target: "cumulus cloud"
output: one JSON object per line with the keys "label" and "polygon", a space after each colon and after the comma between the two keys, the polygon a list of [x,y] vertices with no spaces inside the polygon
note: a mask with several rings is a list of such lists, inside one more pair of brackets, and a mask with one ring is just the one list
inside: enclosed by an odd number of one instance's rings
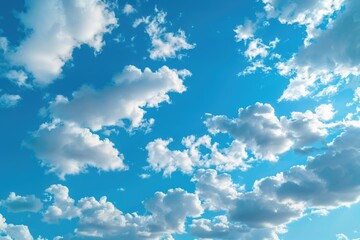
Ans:
{"label": "cumulus cloud", "polygon": [[83,45],[87,45],[93,48],[96,52],[100,51],[104,44],[103,35],[111,31],[117,24],[117,20],[114,13],[106,2],[102,0],[92,0],[88,1],[80,0],[73,1],[55,0],[44,0],[40,1],[26,1],[26,11],[20,14],[20,19],[26,31],[30,31],[26,38],[20,42],[20,45],[7,53],[7,57],[13,65],[24,67],[34,78],[35,83],[39,85],[48,85],[61,75],[63,66],[71,59],[73,50]]}
{"label": "cumulus cloud", "polygon": [[21,99],[21,97],[20,95],[6,94],[7,93],[0,95],[0,108],[10,108],[16,106]]}
{"label": "cumulus cloud", "polygon": [[189,50],[194,48],[196,44],[189,44],[186,35],[184,31],[180,29],[175,33],[171,32],[167,32],[166,26],[164,26],[167,22],[165,18],[167,14],[166,12],[155,9],[155,16],[149,16],[141,18],[136,20],[133,25],[136,29],[140,24],[146,24],[145,31],[150,36],[152,46],[149,50],[150,58],[154,60],[161,59],[165,60],[168,58],[173,58],[177,57],[180,58],[184,55],[180,53],[184,50]]}
{"label": "cumulus cloud", "polygon": [[52,223],[62,219],[67,219],[78,218],[78,226],[75,232],[78,237],[99,237],[109,239],[117,239],[121,238],[134,239],[163,239],[165,236],[171,238],[171,234],[176,233],[180,234],[185,232],[185,222],[187,217],[198,217],[204,212],[200,201],[196,195],[185,191],[182,189],[171,189],[166,193],[156,192],[153,198],[145,201],[144,205],[149,215],[139,215],[136,213],[124,213],[115,207],[113,203],[109,202],[106,197],[102,197],[99,201],[92,197],[87,197],[80,199],[76,204],[73,199],[69,197],[69,191],[67,187],[60,185],[53,185],[46,191],[54,196],[54,202],[44,214],[44,219]]}
{"label": "cumulus cloud", "polygon": [[287,136],[286,132],[283,129],[279,120],[275,115],[275,111],[272,106],[268,104],[257,103],[244,109],[245,108],[240,108],[238,112],[238,118],[234,119],[230,119],[226,116],[222,115],[214,116],[209,114],[205,122],[205,123],[211,133],[215,134],[218,133],[227,133],[246,145],[254,154],[257,159],[265,159],[273,161],[277,160],[277,155],[285,152],[289,150],[293,143]]}
{"label": "cumulus cloud", "polygon": [[23,225],[17,225],[6,223],[6,219],[0,214],[0,233],[1,237],[0,238],[5,239],[12,240],[10,239],[21,240],[33,240],[33,238],[27,226]]}
{"label": "cumulus cloud", "polygon": [[[171,150],[168,145],[174,140],[170,139],[166,140],[161,139],[157,139],[147,144],[146,149],[148,152],[147,162],[149,163],[149,167],[158,172],[163,171],[163,176],[169,176],[176,171],[181,171],[182,173],[189,174],[193,173],[194,169],[201,167],[214,167],[219,170],[226,171],[230,171],[236,169],[240,169],[244,171],[248,169],[250,166],[243,161],[247,158],[247,154],[245,150],[245,145],[237,141],[233,141],[229,147],[220,149],[219,150],[218,143],[211,143],[211,138],[207,135],[197,138],[193,135],[182,138],[182,144],[186,148],[183,150]],[[205,153],[203,152],[206,148]]]}
{"label": "cumulus cloud", "polygon": [[8,197],[7,199],[0,201],[0,206],[2,206],[6,208],[8,212],[37,212],[41,210],[43,205],[42,204],[41,200],[34,196],[35,195],[21,196],[15,194],[17,193],[11,192]]}
{"label": "cumulus cloud", "polygon": [[146,112],[143,108],[157,108],[161,102],[170,102],[169,92],[183,93],[187,89],[183,84],[184,78],[192,74],[188,71],[171,69],[165,66],[153,72],[148,68],[142,71],[134,66],[126,66],[122,72],[115,77],[112,85],[99,90],[94,89],[89,86],[84,86],[79,90],[73,93],[72,100],[61,95],[57,96],[55,100],[50,105],[49,110],[55,118],[59,118],[65,121],[75,122],[83,127],[91,128],[93,130],[99,130],[104,126],[124,126],[123,119],[131,120],[131,128],[136,128],[145,123],[143,117]]}
{"label": "cumulus cloud", "polygon": [[73,123],[55,121],[52,123],[46,123],[41,125],[39,129],[35,132],[24,142],[25,146],[34,151],[37,158],[41,161],[42,165],[49,167],[49,171],[55,173],[62,179],[64,179],[66,175],[75,175],[85,171],[89,167],[93,167],[103,171],[125,170],[127,168],[123,161],[124,157],[118,150],[114,148],[114,144],[106,138],[102,140],[97,134],[92,133],[89,129],[80,127]]}
{"label": "cumulus cloud", "polygon": [[291,147],[299,148],[305,145],[322,139],[328,134],[327,130],[328,126],[323,121],[330,120],[335,114],[331,104],[327,105],[320,105],[314,112],[310,111],[303,112],[292,112],[290,117],[283,116],[279,118],[275,115],[275,110],[270,104],[255,103],[257,104],[239,109],[237,118],[231,119],[223,115],[214,116],[209,114],[204,122],[211,134],[226,133],[244,144],[246,148],[250,150],[254,155],[256,159],[265,160],[276,161],[279,155],[291,149]]}

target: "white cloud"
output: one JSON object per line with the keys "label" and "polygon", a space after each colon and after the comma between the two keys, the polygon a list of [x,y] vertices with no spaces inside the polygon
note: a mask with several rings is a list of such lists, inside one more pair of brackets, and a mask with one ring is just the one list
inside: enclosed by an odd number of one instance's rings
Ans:
{"label": "white cloud", "polygon": [[25,196],[20,196],[13,192],[11,192],[8,197],[7,199],[0,201],[0,206],[2,206],[6,208],[8,212],[37,212],[41,210],[42,208],[42,204],[41,200],[37,198],[33,195]]}
{"label": "white cloud", "polygon": [[281,23],[286,24],[298,24],[306,26],[307,36],[305,40],[306,46],[312,38],[317,35],[317,27],[322,24],[324,20],[327,17],[332,15],[341,8],[345,0],[280,0],[262,0],[265,5],[264,9],[265,9],[268,18],[278,18]]}
{"label": "white cloud", "polygon": [[138,19],[134,22],[133,27],[137,27],[142,23],[146,24],[146,32],[149,36],[151,40],[152,47],[149,51],[151,59],[155,60],[160,59],[166,60],[168,58],[173,58],[177,57],[182,58],[183,54],[178,53],[184,50],[189,50],[194,48],[195,44],[188,43],[186,35],[184,31],[180,29],[175,33],[171,32],[167,32],[167,28],[163,26],[167,23],[165,19],[167,14],[166,12],[155,9],[155,16],[149,16],[142,18]]}
{"label": "white cloud", "polygon": [[336,235],[336,240],[349,240],[349,239],[345,234],[341,233],[337,234]]}
{"label": "white cloud", "polygon": [[16,106],[21,99],[21,97],[20,95],[6,94],[2,94],[0,97],[0,108],[10,108]]}
{"label": "white cloud", "polygon": [[33,238],[27,226],[23,225],[18,225],[10,224],[6,223],[6,219],[0,214],[0,233],[1,237],[0,238],[5,239],[12,240],[10,239],[19,240],[33,240]]}
{"label": "white cloud", "polygon": [[251,21],[247,19],[244,24],[245,25],[238,25],[234,30],[235,34],[236,32],[235,38],[236,42],[247,41],[248,39],[252,39],[256,30],[256,23],[254,23]]}
{"label": "white cloud", "polygon": [[81,128],[75,124],[66,122],[63,123],[54,121],[54,123],[46,123],[41,126],[38,131],[34,132],[28,140],[23,144],[35,152],[36,157],[41,160],[42,165],[49,167],[49,171],[55,173],[62,179],[64,179],[66,175],[74,175],[85,171],[89,167],[93,167],[103,171],[125,170],[127,168],[123,162],[123,156],[118,150],[114,148],[114,144],[106,138],[101,140],[99,136],[91,132],[89,129]]}
{"label": "white cloud", "polygon": [[69,99],[61,95],[57,96],[56,100],[50,104],[50,110],[54,117],[67,121],[75,122],[81,126],[90,128],[93,130],[99,130],[105,126],[124,126],[123,120],[127,119],[131,121],[130,129],[140,127],[145,123],[143,118],[146,112],[143,108],[157,108],[161,102],[170,102],[169,92],[183,93],[187,88],[183,85],[183,79],[192,74],[188,71],[171,69],[165,66],[153,72],[148,68],[142,71],[134,66],[126,66],[123,71],[115,77],[113,85],[104,88],[100,90],[93,89],[92,87],[84,86],[78,91],[73,93],[73,99]]}
{"label": "white cloud", "polygon": [[5,74],[6,78],[7,78],[18,86],[21,87],[31,88],[31,86],[28,82],[27,84],[28,77],[26,73],[24,71],[20,70],[11,70]]}
{"label": "white cloud", "polygon": [[[326,93],[322,91],[330,84],[340,79],[344,79],[352,75],[357,77],[360,73],[360,66],[359,49],[356,47],[359,41],[358,37],[359,35],[358,27],[360,22],[357,16],[360,14],[359,2],[355,0],[344,1],[345,5],[344,11],[338,13],[336,18],[323,30],[319,31],[313,42],[308,46],[300,48],[299,52],[286,63],[282,63],[286,68],[291,70],[287,72],[291,78],[290,83],[279,100],[297,100],[302,97],[308,96],[320,90],[318,94],[322,95]],[[327,4],[332,1],[326,1]]]}
{"label": "white cloud", "polygon": [[35,79],[35,83],[41,85],[45,85],[49,84],[61,75],[64,64],[71,59],[73,50],[85,44],[95,49],[96,53],[100,51],[104,44],[103,35],[111,31],[118,24],[114,12],[110,9],[108,4],[102,0],[77,0],[73,1],[55,0],[44,0],[40,1],[26,1],[27,11],[20,14],[20,19],[26,30],[31,30],[31,33],[13,50],[8,52],[7,56],[12,64],[24,67]]}
{"label": "white cloud", "polygon": [[334,113],[331,105],[321,105],[315,110],[316,114],[311,111],[301,112],[292,112],[290,118],[283,116],[279,119],[275,114],[274,108],[270,104],[255,103],[257,104],[239,109],[237,118],[231,119],[223,115],[214,116],[209,114],[204,122],[211,134],[223,133],[227,133],[245,145],[245,149],[249,149],[254,154],[256,159],[263,160],[276,161],[279,155],[288,151],[293,147],[298,148],[302,147],[306,144],[312,143],[321,139],[327,136],[327,124],[323,123],[324,120],[330,120]]}
{"label": "white cloud", "polygon": [[[218,149],[218,143],[211,143],[211,138],[207,135],[197,138],[193,135],[182,138],[182,144],[186,148],[183,150],[171,150],[168,146],[172,141],[172,139],[165,140],[161,139],[157,139],[147,144],[146,149],[148,152],[148,156],[147,160],[151,168],[157,172],[163,171],[163,176],[169,176],[176,171],[180,171],[186,174],[191,174],[195,168],[204,167],[208,168],[215,166],[216,169],[224,171],[230,171],[236,169],[247,170],[250,166],[246,164],[243,160],[247,158],[247,154],[245,150],[245,145],[235,140],[231,144],[228,148]],[[206,149],[206,153],[202,153],[202,149]]]}
{"label": "white cloud", "polygon": [[270,47],[266,45],[262,42],[262,40],[258,38],[251,40],[246,51],[244,53],[245,57],[247,57],[250,61],[257,57],[263,58],[267,57],[269,53],[267,49]]}
{"label": "white cloud", "polygon": [[123,9],[123,13],[127,15],[129,15],[136,12],[136,9],[130,4],[126,3]]}
{"label": "white cloud", "polygon": [[238,118],[234,119],[230,119],[226,116],[222,115],[216,116],[208,115],[205,123],[209,131],[214,134],[220,133],[227,133],[246,145],[248,149],[252,151],[256,158],[269,160],[273,161],[277,161],[277,155],[281,154],[289,150],[294,143],[288,137],[279,120],[275,115],[275,112],[272,106],[268,104],[256,103],[255,105],[244,108],[240,108],[238,111]]}
{"label": "white cloud", "polygon": [[66,219],[70,220],[80,215],[80,210],[74,205],[75,201],[69,195],[69,189],[61,184],[51,185],[46,191],[53,203],[52,205],[48,207],[44,213],[43,218],[44,221],[50,223],[56,223],[62,219]]}
{"label": "white cloud", "polygon": [[151,214],[143,215],[124,213],[115,207],[113,203],[109,202],[106,197],[102,197],[99,201],[92,197],[86,197],[81,199],[76,203],[68,194],[68,188],[61,185],[53,185],[46,191],[54,196],[54,202],[44,214],[44,219],[53,223],[61,219],[67,219],[78,218],[78,225],[75,231],[77,236],[88,237],[100,237],[108,239],[117,239],[121,238],[132,239],[155,239],[159,240],[165,237],[170,237],[174,233],[185,233],[185,222],[187,217],[198,217],[204,212],[200,201],[195,194],[188,193],[182,189],[171,189],[166,193],[156,192],[152,198],[144,202],[145,209]]}

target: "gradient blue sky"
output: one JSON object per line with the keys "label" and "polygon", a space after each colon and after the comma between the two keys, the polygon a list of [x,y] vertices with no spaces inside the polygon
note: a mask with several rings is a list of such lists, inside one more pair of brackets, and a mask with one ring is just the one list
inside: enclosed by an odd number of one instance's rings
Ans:
{"label": "gradient blue sky", "polygon": [[0,1],[0,147],[0,239],[245,239],[282,239],[286,240],[319,239],[360,239],[359,205],[360,195],[360,89],[359,85],[360,63],[360,3],[355,0],[317,0],[203,1],[37,0]]}

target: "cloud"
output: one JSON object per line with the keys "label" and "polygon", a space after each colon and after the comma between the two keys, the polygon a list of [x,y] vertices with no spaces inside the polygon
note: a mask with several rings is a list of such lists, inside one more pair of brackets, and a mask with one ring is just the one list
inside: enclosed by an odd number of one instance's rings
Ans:
{"label": "cloud", "polygon": [[234,239],[251,240],[255,239],[260,240],[278,240],[280,239],[277,235],[275,230],[271,229],[256,229],[250,228],[243,224],[236,223],[229,221],[226,215],[219,215],[221,216],[216,216],[211,219],[197,219],[192,221],[191,228],[191,232],[194,236],[206,239]]}
{"label": "cloud", "polygon": [[126,170],[127,168],[123,162],[124,157],[118,150],[114,148],[114,144],[110,140],[106,138],[102,140],[97,134],[92,133],[89,129],[80,127],[73,123],[55,121],[52,123],[45,123],[24,142],[24,145],[35,152],[36,157],[41,160],[42,165],[49,167],[49,171],[55,173],[62,179],[64,179],[66,175],[75,175],[86,171],[89,166],[104,171]]}
{"label": "cloud", "polygon": [[41,200],[37,198],[33,195],[25,196],[20,196],[13,192],[11,192],[8,197],[7,199],[0,201],[0,206],[2,206],[6,208],[8,212],[37,212],[41,210],[43,205],[42,204]]}
{"label": "cloud", "polygon": [[209,168],[213,166],[218,170],[227,171],[231,171],[235,169],[239,169],[243,171],[247,170],[250,166],[246,164],[243,160],[247,158],[248,156],[245,150],[245,145],[238,141],[234,140],[229,147],[220,149],[218,147],[218,143],[211,143],[211,138],[207,135],[197,138],[193,135],[182,138],[182,145],[186,148],[183,150],[171,150],[168,145],[174,140],[170,139],[166,140],[161,139],[157,139],[147,144],[146,149],[148,153],[147,161],[150,168],[157,172],[163,171],[163,176],[169,176],[176,171],[181,171],[182,173],[189,174],[193,173],[194,169],[202,167],[203,168]]}
{"label": "cloud", "polygon": [[319,25],[321,25],[326,18],[333,15],[336,11],[340,10],[341,7],[346,0],[325,0],[327,1],[316,0],[262,0],[265,5],[264,9],[265,9],[268,18],[277,18],[283,24],[297,24],[306,26],[307,37],[305,40],[305,45],[309,44],[309,42],[317,33]]}
{"label": "cloud", "polygon": [[276,161],[278,155],[289,150],[294,143],[288,138],[286,133],[283,129],[279,120],[275,115],[275,112],[272,106],[268,104],[256,103],[255,105],[244,108],[240,108],[238,111],[238,118],[234,119],[229,119],[227,116],[221,115],[216,116],[208,115],[205,123],[209,131],[214,134],[221,133],[227,133],[244,144],[252,151],[256,158]]}
{"label": "cloud", "polygon": [[50,223],[56,223],[62,219],[66,219],[70,220],[80,215],[80,209],[74,205],[75,201],[69,195],[69,189],[61,184],[57,184],[55,185],[51,185],[45,192],[49,194],[51,201],[52,199],[53,204],[47,208],[43,215],[43,221]]}
{"label": "cloud", "polygon": [[136,12],[136,9],[130,4],[126,3],[124,7],[122,12],[126,15],[129,15]]}
{"label": "cloud", "polygon": [[113,203],[109,202],[106,197],[102,197],[99,201],[92,197],[86,197],[81,199],[76,203],[68,194],[69,191],[67,187],[60,185],[53,185],[46,191],[54,196],[54,202],[44,214],[44,219],[53,223],[61,219],[67,219],[78,218],[78,225],[75,231],[76,235],[80,237],[99,237],[109,239],[117,239],[121,238],[132,239],[162,239],[165,237],[169,237],[174,233],[185,233],[185,223],[187,217],[198,217],[204,212],[200,201],[196,195],[187,192],[179,188],[175,189],[171,189],[166,193],[156,192],[153,197],[144,203],[145,209],[151,214],[147,215],[139,215],[136,213],[124,213],[115,207]]}
{"label": "cloud", "polygon": [[[315,91],[321,91],[317,94],[323,95],[327,93],[322,91],[332,83],[335,87],[338,84],[344,85],[344,81],[340,81],[350,76],[358,76],[360,73],[360,67],[359,49],[356,47],[359,41],[359,30],[360,22],[358,18],[360,6],[358,1],[349,0],[344,2],[344,10],[338,13],[336,18],[326,27],[317,34],[313,42],[307,46],[301,47],[298,52],[289,60],[286,63],[278,64],[280,71],[285,67],[288,71],[283,72],[283,75],[291,77],[290,82],[287,88],[283,93],[279,100],[286,100],[293,101],[313,94],[317,95]],[[337,90],[338,87],[330,92],[330,94]],[[327,4],[333,1],[326,1]]]}
{"label": "cloud", "polygon": [[26,3],[27,10],[20,14],[20,19],[26,31],[31,31],[20,43],[20,45],[7,52],[7,57],[13,65],[24,67],[34,78],[35,83],[39,85],[46,85],[51,83],[61,75],[63,66],[71,59],[73,50],[83,45],[87,45],[93,48],[96,52],[100,51],[104,44],[103,35],[111,31],[117,24],[117,20],[114,13],[106,2],[99,0],[91,0],[87,1],[81,0],[70,1],[58,0],[52,0],[32,1],[28,0]]}
{"label": "cloud", "polygon": [[157,108],[161,102],[170,102],[169,92],[182,93],[187,89],[183,84],[183,79],[191,74],[190,71],[170,69],[166,66],[161,67],[157,71],[153,72],[148,68],[142,71],[134,66],[125,66],[123,71],[115,77],[112,85],[99,90],[94,89],[89,86],[84,86],[79,90],[73,93],[71,100],[61,95],[57,96],[55,101],[51,102],[49,109],[54,117],[67,121],[74,122],[83,127],[91,128],[93,130],[99,130],[105,126],[124,126],[124,119],[130,120],[131,124],[130,128],[137,128],[144,124],[144,115],[146,112],[143,108]]}
{"label": "cloud", "polygon": [[0,214],[0,234],[2,239],[7,239],[12,240],[10,239],[21,240],[33,240],[33,238],[27,226],[23,225],[18,225],[10,224],[6,223],[6,219]]}
{"label": "cloud", "polygon": [[161,59],[165,60],[168,58],[173,58],[177,57],[180,58],[184,55],[178,53],[184,50],[189,50],[194,48],[195,44],[188,43],[186,35],[184,31],[180,29],[175,33],[171,32],[167,32],[167,28],[163,26],[167,23],[165,19],[167,14],[166,12],[155,9],[155,16],[149,16],[138,19],[134,22],[133,27],[137,27],[143,23],[146,25],[145,32],[150,36],[152,46],[149,50],[150,56],[151,59],[156,60]]}
{"label": "cloud", "polygon": [[249,39],[250,39],[254,38],[254,34],[256,30],[256,23],[254,23],[251,21],[247,19],[246,19],[244,24],[242,25],[238,25],[234,30],[235,34],[236,32],[235,38],[236,42],[246,41]]}
{"label": "cloud", "polygon": [[21,97],[20,95],[6,94],[2,94],[0,97],[0,108],[10,108],[16,106],[21,99]]}

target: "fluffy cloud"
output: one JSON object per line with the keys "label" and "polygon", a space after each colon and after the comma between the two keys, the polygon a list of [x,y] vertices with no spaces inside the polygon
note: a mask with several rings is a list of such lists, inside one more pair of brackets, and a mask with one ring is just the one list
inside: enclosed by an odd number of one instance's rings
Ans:
{"label": "fluffy cloud", "polygon": [[256,30],[256,23],[254,23],[251,21],[247,19],[243,25],[238,25],[234,30],[235,34],[236,32],[235,38],[236,42],[247,41],[248,39],[252,39]]}
{"label": "fluffy cloud", "polygon": [[20,20],[27,31],[30,30],[30,34],[13,50],[8,52],[7,56],[12,64],[23,67],[35,77],[35,82],[40,85],[47,85],[60,76],[63,67],[66,62],[71,59],[73,50],[85,44],[95,49],[98,53],[104,44],[103,35],[111,31],[117,24],[117,20],[114,12],[110,9],[108,4],[102,0],[78,0],[74,1],[52,0],[32,1],[28,0],[26,3],[27,8],[26,12],[20,14]]}
{"label": "fluffy cloud", "polygon": [[209,131],[214,134],[221,133],[227,133],[245,145],[246,149],[250,149],[257,159],[276,161],[279,155],[291,149],[291,147],[299,148],[305,145],[319,140],[327,136],[327,130],[328,126],[323,122],[330,120],[335,114],[331,104],[325,105],[320,105],[314,112],[310,111],[303,112],[292,112],[290,118],[283,116],[279,119],[275,114],[274,108],[270,104],[255,103],[257,104],[239,109],[237,118],[231,119],[223,115],[214,116],[209,114],[205,122]]}
{"label": "fluffy cloud", "polygon": [[12,240],[10,239],[21,240],[33,240],[33,238],[27,226],[23,225],[18,225],[10,224],[6,223],[6,219],[0,214],[0,238],[5,239]]}
{"label": "fluffy cloud", "polygon": [[226,116],[221,115],[217,116],[208,115],[205,123],[211,133],[215,134],[220,132],[229,134],[241,142],[245,143],[249,149],[253,152],[256,158],[261,159],[265,159],[273,161],[277,160],[277,155],[285,152],[289,150],[293,143],[288,137],[279,120],[275,115],[275,112],[271,105],[267,104],[257,103],[255,105],[244,108],[240,108],[238,112],[238,118],[234,119],[230,119]]}
{"label": "fluffy cloud", "polygon": [[2,206],[6,208],[9,212],[37,212],[41,210],[42,208],[42,204],[41,200],[37,198],[33,195],[25,196],[20,196],[13,192],[11,192],[8,197],[7,199],[0,201],[0,206]]}
{"label": "fluffy cloud", "polygon": [[88,86],[84,86],[78,91],[73,93],[72,100],[60,95],[56,99],[56,100],[50,104],[50,111],[55,118],[59,118],[65,121],[75,122],[81,126],[90,128],[93,130],[99,130],[104,126],[124,126],[122,119],[126,119],[131,121],[131,128],[140,127],[144,122],[145,108],[151,108],[158,107],[161,102],[170,102],[170,98],[168,94],[171,92],[182,93],[187,89],[183,84],[183,79],[191,74],[186,70],[180,70],[170,69],[164,66],[153,73],[148,67],[143,71],[133,66],[126,66],[123,71],[115,77],[113,85],[100,90],[94,89]]}
{"label": "fluffy cloud", "polygon": [[66,175],[74,175],[85,171],[89,167],[93,167],[104,171],[125,170],[127,168],[123,162],[123,156],[118,150],[114,148],[114,144],[106,138],[102,141],[99,136],[93,133],[88,129],[79,127],[75,124],[66,122],[56,122],[42,124],[38,131],[34,132],[29,139],[24,142],[25,146],[33,150],[37,158],[40,159],[42,164],[50,168],[49,172],[53,172],[56,174],[62,179],[64,179]]}
{"label": "fluffy cloud", "polygon": [[[359,42],[359,30],[360,22],[358,18],[360,6],[358,1],[348,0],[344,2],[344,11],[338,13],[336,18],[323,30],[319,32],[312,43],[305,47],[300,48],[299,52],[292,58],[285,63],[278,64],[278,68],[283,75],[291,77],[290,83],[279,100],[295,100],[312,94],[316,94],[316,91],[320,90],[319,95],[327,87],[332,86],[336,86],[336,82],[343,84],[340,80],[352,75],[357,76],[360,74],[360,68],[359,49],[356,47]],[[333,1],[326,1],[327,4]]]}
{"label": "fluffy cloud", "polygon": [[[245,150],[245,145],[238,141],[234,140],[229,147],[220,149],[218,147],[218,143],[211,143],[211,138],[207,134],[197,139],[194,135],[182,138],[182,144],[186,148],[183,150],[171,150],[168,145],[172,142],[172,139],[165,140],[161,139],[157,139],[147,144],[146,149],[148,152],[148,156],[147,160],[151,168],[157,172],[163,171],[163,176],[170,176],[173,172],[178,171],[188,174],[192,173],[195,168],[204,167],[208,168],[214,166],[216,169],[224,171],[230,171],[238,168],[244,171],[250,167],[243,160],[247,158],[248,156]],[[202,149],[206,149],[207,153],[202,153]]]}
{"label": "fluffy cloud", "polygon": [[21,96],[19,95],[6,94],[2,94],[0,97],[0,108],[10,108],[16,106],[21,99]]}
{"label": "fluffy cloud", "polygon": [[286,24],[295,24],[305,25],[307,29],[307,37],[305,40],[305,44],[308,44],[310,39],[313,38],[317,31],[317,27],[322,24],[325,18],[332,15],[340,9],[345,0],[327,0],[325,1],[317,0],[262,0],[265,5],[264,8],[267,14],[268,18],[278,18],[281,23]]}
{"label": "fluffy cloud", "polygon": [[175,33],[171,32],[167,32],[167,28],[163,26],[167,23],[165,19],[167,14],[168,13],[155,9],[156,16],[150,16],[138,19],[134,22],[133,26],[136,27],[143,23],[146,24],[146,32],[149,36],[151,40],[152,47],[149,51],[151,59],[155,60],[160,59],[166,60],[168,58],[182,57],[183,55],[178,53],[184,50],[189,50],[194,48],[196,44],[191,44],[187,42],[187,38],[185,32],[180,29]]}
{"label": "fluffy cloud", "polygon": [[123,213],[103,196],[99,201],[92,197],[86,197],[81,199],[76,203],[68,194],[68,188],[61,185],[53,185],[46,191],[54,196],[54,202],[44,214],[44,219],[50,222],[55,222],[61,219],[71,219],[75,217],[79,219],[77,228],[75,232],[78,236],[95,237],[99,237],[109,239],[117,239],[121,238],[134,239],[162,239],[165,237],[169,237],[174,233],[184,233],[185,229],[185,222],[187,217],[198,217],[204,212],[200,201],[195,194],[188,193],[182,189],[171,189],[166,193],[156,192],[152,199],[145,201],[145,208],[151,215],[138,215],[137,213],[127,214]]}

